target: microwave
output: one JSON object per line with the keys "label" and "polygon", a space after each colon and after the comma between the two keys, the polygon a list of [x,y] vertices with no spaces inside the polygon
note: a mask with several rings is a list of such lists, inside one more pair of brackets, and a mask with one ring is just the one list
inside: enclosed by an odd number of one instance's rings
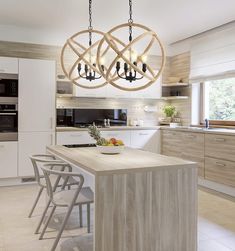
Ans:
{"label": "microwave", "polygon": [[18,97],[18,79],[8,79],[0,78],[0,97]]}

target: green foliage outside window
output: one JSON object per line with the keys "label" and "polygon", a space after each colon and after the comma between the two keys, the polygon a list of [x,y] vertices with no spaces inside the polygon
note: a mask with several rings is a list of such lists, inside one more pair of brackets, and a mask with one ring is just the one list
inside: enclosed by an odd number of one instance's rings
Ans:
{"label": "green foliage outside window", "polygon": [[208,88],[207,93],[208,91],[208,99],[210,99],[205,101],[210,103],[208,105],[209,115],[209,119],[212,120],[220,120],[235,121],[235,78],[230,78],[226,79],[209,81],[206,82],[206,88]]}

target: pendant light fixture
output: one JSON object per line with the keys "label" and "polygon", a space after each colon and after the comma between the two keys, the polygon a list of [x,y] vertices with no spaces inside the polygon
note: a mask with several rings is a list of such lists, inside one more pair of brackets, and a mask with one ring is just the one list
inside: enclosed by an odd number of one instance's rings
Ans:
{"label": "pendant light fixture", "polygon": [[[102,75],[97,65],[97,60],[96,58],[98,45],[104,34],[103,32],[93,29],[92,22],[92,0],[89,0],[89,24],[88,29],[78,32],[68,39],[62,49],[61,56],[61,63],[62,69],[66,77],[72,82],[76,85],[88,89],[93,89],[101,87],[107,84],[106,79]],[[102,65],[98,66],[103,70],[105,70],[101,58],[100,63]]]}
{"label": "pendant light fixture", "polygon": [[[127,91],[136,91],[147,88],[155,82],[160,76],[163,70],[165,62],[165,52],[163,46],[156,33],[147,27],[133,22],[132,0],[129,0],[129,18],[128,23],[122,24],[115,27],[105,34],[98,47],[97,56],[97,60],[100,72],[105,79],[113,86],[119,89]],[[104,56],[108,56],[109,61],[104,66],[102,59]],[[155,54],[157,50],[158,56],[156,57],[151,56]],[[147,60],[149,55],[153,60]],[[150,50],[154,50],[152,55]],[[109,59],[112,54],[112,60]]]}

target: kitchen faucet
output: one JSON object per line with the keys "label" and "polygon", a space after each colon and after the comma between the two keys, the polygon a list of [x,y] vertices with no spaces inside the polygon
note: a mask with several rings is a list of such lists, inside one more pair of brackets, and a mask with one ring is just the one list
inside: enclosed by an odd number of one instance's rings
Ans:
{"label": "kitchen faucet", "polygon": [[209,129],[209,119],[206,118],[205,121],[205,128],[208,129]]}

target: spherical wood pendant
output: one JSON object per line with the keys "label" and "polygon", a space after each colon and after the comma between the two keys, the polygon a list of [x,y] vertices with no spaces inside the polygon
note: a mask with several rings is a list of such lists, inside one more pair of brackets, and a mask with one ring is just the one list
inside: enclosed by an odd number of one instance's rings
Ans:
{"label": "spherical wood pendant", "polygon": [[[61,51],[61,66],[64,73],[67,78],[74,84],[83,88],[89,89],[93,89],[101,87],[106,85],[107,83],[106,79],[102,75],[97,64],[96,55],[97,57],[97,50],[98,46],[104,35],[104,33],[100,31],[96,30],[84,30],[75,34],[67,40]],[[89,35],[92,35],[92,40],[93,42],[90,46],[88,42]]]}
{"label": "spherical wood pendant", "polygon": [[[130,22],[125,24],[122,24],[115,27],[105,34],[103,38],[99,43],[97,53],[97,60],[99,71],[106,80],[108,82],[113,86],[124,91],[136,91],[147,88],[155,82],[160,76],[163,70],[165,62],[165,52],[163,46],[156,33],[147,27],[136,23],[132,23],[131,26],[133,37],[132,41],[128,40],[128,30],[130,30]],[[128,81],[128,78],[124,79],[127,72],[133,79],[133,75],[137,75],[136,80],[132,81]],[[105,57],[105,64],[103,65],[102,59]],[[122,72],[118,72],[118,68],[123,69]],[[148,56],[147,62],[145,62],[146,56]],[[123,38],[127,38],[125,42]],[[159,55],[156,57],[152,55]]]}

